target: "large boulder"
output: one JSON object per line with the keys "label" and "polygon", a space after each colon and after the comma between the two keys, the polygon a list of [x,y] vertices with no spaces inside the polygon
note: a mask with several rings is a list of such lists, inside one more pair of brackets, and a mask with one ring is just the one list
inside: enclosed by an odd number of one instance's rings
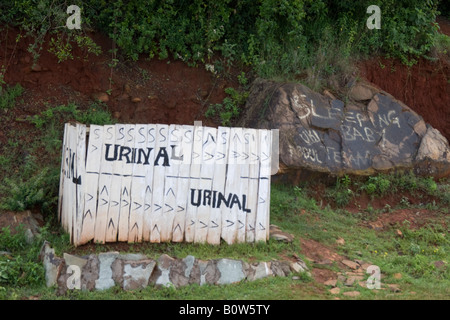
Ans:
{"label": "large boulder", "polygon": [[427,125],[421,117],[407,106],[387,93],[367,83],[355,82],[348,92],[345,102],[334,98],[331,94],[323,95],[313,91],[299,83],[279,83],[256,78],[252,86],[245,110],[239,124],[241,126],[264,129],[279,129],[279,137],[280,175],[298,180],[306,173],[325,173],[329,175],[368,175],[398,169],[415,169],[417,173],[439,177],[448,176],[450,172],[450,150],[448,141],[436,130]]}

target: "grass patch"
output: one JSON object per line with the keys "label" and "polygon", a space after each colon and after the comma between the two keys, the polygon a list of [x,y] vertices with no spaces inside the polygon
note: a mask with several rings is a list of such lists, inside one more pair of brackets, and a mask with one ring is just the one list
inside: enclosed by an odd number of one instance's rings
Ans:
{"label": "grass patch", "polygon": [[6,86],[6,88],[4,88],[0,86],[0,110],[5,110],[10,109],[14,107],[17,101],[17,98],[21,96],[24,90],[22,86],[19,84],[14,85],[16,86]]}

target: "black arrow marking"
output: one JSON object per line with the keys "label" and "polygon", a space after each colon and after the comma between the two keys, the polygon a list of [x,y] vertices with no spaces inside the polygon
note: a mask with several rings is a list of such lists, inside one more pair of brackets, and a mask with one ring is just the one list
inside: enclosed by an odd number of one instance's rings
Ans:
{"label": "black arrow marking", "polygon": [[214,158],[214,155],[210,153],[206,152],[205,151],[205,155],[210,156],[207,158],[208,157],[204,157],[204,160],[207,161],[212,160],[210,159]]}
{"label": "black arrow marking", "polygon": [[89,198],[85,201],[89,201],[93,199],[93,196],[91,194],[87,193],[86,194]]}
{"label": "black arrow marking", "polygon": [[233,157],[236,158],[237,158],[241,155],[239,153],[233,150],[232,153],[233,151]]}
{"label": "black arrow marking", "polygon": [[149,192],[152,193],[151,187],[148,185],[147,185],[145,193]]}
{"label": "black arrow marking", "polygon": [[121,207],[125,207],[129,205],[129,202],[127,200],[123,200],[121,201],[127,203]]}
{"label": "black arrow marking", "polygon": [[111,203],[113,203],[112,207],[114,207],[118,205],[120,203],[116,201],[111,201]]}
{"label": "black arrow marking", "polygon": [[215,144],[215,139],[213,135],[210,133],[208,133],[208,136],[206,140],[203,144],[204,147],[208,142],[210,137],[211,137],[211,139]]}
{"label": "black arrow marking", "polygon": [[226,227],[230,227],[235,224],[234,223],[234,222],[231,221],[227,219],[226,222],[229,223]]}
{"label": "black arrow marking", "polygon": [[136,206],[134,210],[137,210],[143,206],[136,202],[133,202]]}
{"label": "black arrow marking", "polygon": [[176,211],[179,212],[186,210],[185,209],[185,208],[178,205],[179,210]]}
{"label": "black arrow marking", "polygon": [[261,160],[264,161],[265,161],[269,159],[269,155],[265,154],[267,153],[262,152],[262,153],[265,157],[265,158]]}
{"label": "black arrow marking", "polygon": [[200,156],[199,153],[197,153],[193,151],[193,159],[198,158]]}
{"label": "black arrow marking", "polygon": [[242,154],[246,156],[243,156],[244,160],[248,159],[249,157],[249,155],[247,153],[243,152]]}
{"label": "black arrow marking", "polygon": [[259,161],[260,157],[256,154],[252,152],[251,154],[257,158],[254,160]]}
{"label": "black arrow marking", "polygon": [[166,194],[166,197],[169,193],[170,191],[175,198],[175,194],[172,188],[169,188]]}
{"label": "black arrow marking", "polygon": [[260,230],[266,230],[264,226],[260,223],[259,222],[260,228]]}
{"label": "black arrow marking", "polygon": [[253,226],[252,227],[250,223],[249,225],[249,229],[250,231],[254,231],[255,229]]}
{"label": "black arrow marking", "polygon": [[219,160],[225,158],[225,154],[221,152],[216,152],[221,155],[219,156],[221,157],[216,157],[216,160]]}
{"label": "black arrow marking", "polygon": [[238,134],[239,133],[235,133],[234,137],[233,138],[234,141],[236,138],[237,137],[240,143],[241,141],[241,140]]}
{"label": "black arrow marking", "polygon": [[158,226],[155,224],[152,230],[152,233],[155,229],[159,232],[157,233],[160,233]]}
{"label": "black arrow marking", "polygon": [[207,227],[207,224],[203,223],[205,222],[199,221],[203,226],[203,227],[200,228],[202,229]]}
{"label": "black arrow marking", "polygon": [[105,205],[108,204],[108,201],[102,198],[101,200],[104,202],[100,205],[103,206]]}
{"label": "black arrow marking", "polygon": [[138,233],[139,227],[136,222],[131,229],[132,232],[134,228],[136,228]]}
{"label": "black arrow marking", "polygon": [[179,229],[180,232],[182,232],[180,224],[177,224],[175,228],[174,227],[173,232],[174,234],[176,230]]}
{"label": "black arrow marking", "polygon": [[107,196],[108,195],[108,191],[106,185],[103,186],[105,187],[103,187],[101,192],[99,193],[102,194],[103,194],[103,191],[106,191]]}
{"label": "black arrow marking", "polygon": [[125,195],[125,192],[127,196],[129,196],[128,191],[126,187],[124,187],[122,194],[123,195]]}
{"label": "black arrow marking", "polygon": [[237,229],[241,229],[246,225],[244,223],[239,220],[238,221],[241,226]]}
{"label": "black arrow marking", "polygon": [[87,215],[88,214],[89,214],[92,220],[92,214],[89,208],[88,210],[85,214],[83,218],[84,219]]}
{"label": "black arrow marking", "polygon": [[171,205],[166,204],[164,205],[170,208],[170,210],[166,211],[166,213],[172,211],[173,211],[173,207],[169,206]]}
{"label": "black arrow marking", "polygon": [[113,228],[115,228],[114,223],[112,219],[113,218],[111,218],[108,225],[108,230],[111,226],[111,224]]}
{"label": "black arrow marking", "polygon": [[190,226],[194,225],[195,223],[191,218],[191,222]]}
{"label": "black arrow marking", "polygon": [[155,211],[155,212],[161,209],[162,207],[160,205],[156,204],[153,204],[157,207],[158,207]]}
{"label": "black arrow marking", "polygon": [[96,146],[92,144],[91,146],[96,149],[92,149],[91,152],[93,152],[97,150],[99,148],[97,147]]}
{"label": "black arrow marking", "polygon": [[212,222],[213,226],[210,227],[212,228],[217,228],[218,226],[218,224],[214,221],[211,220],[211,224]]}
{"label": "black arrow marking", "polygon": [[146,211],[152,206],[150,204],[145,203],[144,211]]}
{"label": "black arrow marking", "polygon": [[258,198],[260,199],[259,203],[265,203],[266,202],[265,199],[264,199],[261,197]]}

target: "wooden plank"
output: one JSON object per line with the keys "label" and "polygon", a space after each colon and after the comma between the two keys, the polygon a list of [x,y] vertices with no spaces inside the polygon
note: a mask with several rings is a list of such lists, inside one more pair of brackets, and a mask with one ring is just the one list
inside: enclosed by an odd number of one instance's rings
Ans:
{"label": "wooden plank", "polygon": [[274,129],[272,130],[268,130],[268,136],[266,140],[269,147],[269,149],[268,153],[269,157],[268,159],[264,158],[264,161],[268,161],[267,165],[269,169],[265,173],[267,177],[267,185],[268,187],[266,205],[266,232],[265,237],[266,241],[268,241],[270,237],[270,208],[271,186],[271,177],[273,169],[272,167],[272,163],[273,141],[273,133],[279,129]]}
{"label": "wooden plank", "polygon": [[172,242],[180,242],[184,240],[186,211],[188,203],[188,198],[190,194],[189,190],[190,176],[190,169],[191,165],[194,130],[194,126],[182,126],[181,154],[183,158],[182,161],[179,165],[178,175],[166,175],[167,182],[168,181],[173,178],[177,183],[176,206],[172,232]]}
{"label": "wooden plank", "polygon": [[118,223],[118,241],[128,241],[129,221],[131,202],[131,188],[134,163],[136,162],[136,151],[135,146],[136,125],[127,124],[124,131],[125,135],[124,142],[124,148],[120,155],[122,156],[122,178],[120,194],[120,207]]}
{"label": "wooden plank", "polygon": [[60,221],[61,223],[63,204],[63,198],[65,178],[66,167],[65,165],[66,161],[65,160],[65,156],[67,141],[67,128],[68,124],[66,123],[64,126],[64,130],[62,143],[61,158],[60,179],[59,185],[58,202],[58,221]]}
{"label": "wooden plank", "polygon": [[100,165],[100,172],[98,188],[98,204],[95,228],[94,242],[105,243],[108,218],[108,211],[111,198],[111,188],[114,158],[118,156],[118,150],[114,147],[115,141],[115,125],[105,125],[103,128],[103,142],[102,155]]}
{"label": "wooden plank", "polygon": [[239,161],[240,174],[239,179],[239,188],[236,192],[239,198],[241,207],[239,209],[239,204],[235,206],[236,210],[237,220],[237,236],[236,240],[238,243],[242,243],[246,241],[246,231],[248,208],[248,202],[249,194],[248,190],[249,186],[249,176],[250,142],[250,138],[247,130],[242,128],[242,136],[243,140],[242,142],[241,153],[238,159]]}
{"label": "wooden plank", "polygon": [[240,158],[243,151],[243,132],[242,128],[231,128],[230,137],[228,159],[227,175],[225,187],[225,193],[224,195],[227,200],[228,206],[223,206],[222,215],[222,237],[228,244],[232,244],[236,242],[238,226],[239,226],[238,219],[238,212],[239,208],[237,204],[233,201],[237,195],[236,192],[240,190],[240,181],[241,169]]}
{"label": "wooden plank", "polygon": [[100,167],[103,145],[103,126],[91,125],[90,130],[86,163],[86,168],[85,181],[83,182],[84,188],[84,197],[85,206],[82,218],[82,229],[79,244],[84,244],[95,238],[95,227],[97,212],[98,190],[100,171]]}
{"label": "wooden plank", "polygon": [[172,236],[173,224],[176,210],[177,180],[169,177],[178,176],[180,165],[183,161],[180,153],[182,137],[182,125],[170,125],[168,131],[168,141],[167,150],[169,157],[169,165],[165,167],[164,184],[164,197],[162,210],[162,222],[160,226],[160,242],[168,242],[172,240]]}
{"label": "wooden plank", "polygon": [[157,127],[154,123],[147,126],[147,150],[152,149],[149,155],[148,164],[146,167],[146,174],[145,183],[143,217],[143,227],[142,236],[144,241],[150,241],[151,221],[151,213],[153,193],[153,173],[154,166],[156,141],[157,133]]}
{"label": "wooden plank", "polygon": [[77,129],[75,125],[70,124],[69,126],[68,163],[68,177],[66,185],[68,194],[67,203],[67,219],[65,222],[66,229],[69,233],[72,244],[74,240],[74,226],[73,222],[75,218],[77,208],[76,205],[76,187],[74,181],[76,178],[76,152],[77,140],[78,136],[77,133]]}
{"label": "wooden plank", "polygon": [[213,203],[210,209],[210,222],[207,237],[207,241],[209,244],[220,245],[222,225],[221,209],[217,205],[217,197],[219,193],[224,194],[225,190],[225,186],[227,169],[229,142],[230,128],[224,127],[218,127],[217,133],[214,168],[214,180],[212,181]]}
{"label": "wooden plank", "polygon": [[200,183],[201,175],[201,163],[202,159],[201,155],[202,151],[202,147],[203,127],[195,125],[194,130],[191,164],[189,177],[190,177],[189,185],[188,202],[186,210],[185,227],[185,242],[193,242],[194,240],[197,217],[197,206],[192,203],[195,203],[195,198],[198,197],[198,191]]}
{"label": "wooden plank", "polygon": [[150,219],[151,223],[150,238],[150,242],[161,242],[161,229],[163,222],[164,193],[165,177],[165,169],[168,164],[168,155],[167,150],[169,129],[168,125],[157,124],[157,130],[154,167],[153,172],[153,186],[152,205]]}
{"label": "wooden plank", "polygon": [[69,192],[68,180],[69,180],[68,176],[69,168],[69,142],[70,130],[69,125],[67,122],[65,125],[64,152],[63,150],[63,163],[64,161],[63,169],[61,173],[62,175],[62,185],[63,183],[62,191],[62,195],[60,207],[61,207],[61,211],[60,222],[64,230],[67,231],[66,224],[68,214],[67,209],[68,211],[68,203],[70,195]]}
{"label": "wooden plank", "polygon": [[133,168],[133,178],[130,191],[131,195],[128,240],[129,243],[138,242],[142,242],[143,232],[143,218],[145,203],[146,179],[146,171],[148,166],[150,165],[149,161],[150,153],[154,150],[147,149],[148,127],[147,125],[136,125],[135,150],[136,148],[135,161]]}
{"label": "wooden plank", "polygon": [[77,246],[80,241],[82,225],[82,219],[84,212],[84,185],[85,171],[86,149],[86,125],[82,124],[76,124],[77,132],[77,139],[76,162],[76,175],[74,180],[76,192],[76,209],[74,218],[74,239],[73,243]]}
{"label": "wooden plank", "polygon": [[260,163],[259,150],[259,139],[258,130],[252,129],[244,129],[244,136],[245,140],[249,142],[248,145],[248,150],[247,159],[249,167],[248,182],[247,203],[247,207],[250,211],[247,213],[246,230],[246,242],[254,242],[255,236],[255,232],[256,216],[258,195]]}
{"label": "wooden plank", "polygon": [[117,242],[119,217],[121,204],[122,174],[124,159],[123,161],[122,152],[125,141],[125,124],[115,124],[115,136],[114,149],[115,157],[113,164],[112,178],[110,192],[110,197],[106,230],[106,235],[105,242]]}
{"label": "wooden plank", "polygon": [[270,206],[270,191],[271,165],[270,161],[271,143],[271,130],[260,130],[260,170],[259,189],[258,196],[257,213],[255,231],[255,241],[265,241],[269,238]]}
{"label": "wooden plank", "polygon": [[67,214],[68,216],[67,209],[67,204],[69,195],[68,184],[68,175],[69,165],[68,161],[69,157],[69,131],[70,131],[68,122],[65,125],[65,138],[64,143],[63,160],[64,164],[62,172],[63,176],[63,182],[62,180],[63,186],[62,190],[61,209],[61,214],[60,221],[61,225],[65,231],[69,231],[66,228]]}
{"label": "wooden plank", "polygon": [[210,225],[210,213],[213,199],[212,188],[212,183],[214,178],[215,158],[215,153],[217,137],[217,129],[208,127],[203,127],[202,148],[202,153],[201,151],[202,162],[200,172],[199,191],[200,189],[202,194],[201,198],[201,202],[197,208],[197,216],[194,235],[194,242],[199,243],[205,243],[207,240],[208,229]]}

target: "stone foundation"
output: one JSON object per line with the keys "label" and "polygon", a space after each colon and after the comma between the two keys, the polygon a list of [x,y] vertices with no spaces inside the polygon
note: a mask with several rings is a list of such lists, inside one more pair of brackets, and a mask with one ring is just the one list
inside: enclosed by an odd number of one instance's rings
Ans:
{"label": "stone foundation", "polygon": [[307,272],[308,268],[304,262],[298,258],[296,262],[288,261],[279,261],[259,262],[250,264],[240,260],[227,259],[201,260],[189,255],[182,259],[174,258],[164,254],[156,260],[150,259],[146,256],[141,254],[120,254],[116,252],[110,252],[90,255],[81,257],[64,253],[63,258],[57,257],[49,243],[45,242],[41,251],[41,256],[45,269],[46,284],[50,287],[57,285],[59,294],[64,294],[68,289],[95,290],[105,290],[117,285],[125,290],[143,289],[149,286],[172,286],[176,288],[192,284],[226,285],[246,280],[251,281],[271,276],[288,276],[292,273]]}

